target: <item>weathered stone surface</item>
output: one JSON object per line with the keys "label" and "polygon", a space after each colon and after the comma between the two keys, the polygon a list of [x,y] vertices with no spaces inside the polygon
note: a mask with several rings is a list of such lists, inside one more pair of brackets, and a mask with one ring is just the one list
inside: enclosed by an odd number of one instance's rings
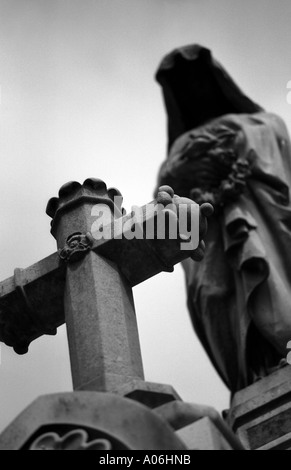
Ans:
{"label": "weathered stone surface", "polygon": [[225,438],[210,419],[206,417],[194,423],[183,428],[176,432],[176,434],[185,444],[189,450],[214,450],[218,451],[227,450],[235,450]]}
{"label": "weathered stone surface", "polygon": [[[65,314],[63,306],[66,274],[66,264],[62,261],[56,253],[26,269],[21,270],[22,276],[22,287],[34,312],[28,312],[22,296],[16,288],[15,277],[11,277],[0,283],[0,340],[13,347],[17,353],[22,354],[27,352],[30,343],[43,334],[52,334],[59,326],[65,322]],[[130,288],[163,271],[172,271],[175,265],[193,254],[191,250],[181,250],[181,241],[177,239],[160,240],[155,237],[147,241],[145,235],[145,228],[147,224],[152,224],[155,217],[155,213],[147,212],[144,205],[142,209],[143,218],[140,225],[143,235],[141,239],[127,239],[127,233],[123,231],[119,218],[112,222],[112,233],[116,233],[116,238],[108,240],[93,240],[91,250],[115,263],[121,273],[127,280]],[[91,217],[92,204],[110,202],[113,209],[112,197],[119,192],[109,192],[108,198],[104,192],[104,183],[99,180],[98,184],[93,182],[84,188],[78,183],[65,185],[60,191],[60,197],[52,200],[47,211],[52,216],[57,215],[56,221],[53,225],[53,230],[56,235],[61,233],[59,240],[59,248],[63,249],[68,238],[75,232],[86,234],[95,219]],[[205,231],[206,211],[205,215],[200,217],[201,227],[201,237]],[[67,205],[70,209],[66,224],[63,217]],[[83,208],[73,201],[75,196],[85,204]],[[131,214],[122,217],[123,223],[131,219]],[[103,187],[100,195],[99,184]],[[94,196],[94,190],[99,194]],[[196,251],[200,253],[200,247]]]}
{"label": "weathered stone surface", "polygon": [[119,386],[134,378],[144,379],[144,377],[135,311],[131,288],[113,263],[91,251],[82,261],[68,265],[65,298],[66,322],[68,335],[74,390],[80,390],[113,391]]}
{"label": "weathered stone surface", "polygon": [[291,366],[286,366],[273,373],[272,375],[259,381],[255,384],[235,394],[228,419],[231,426],[247,449],[267,450],[284,449],[291,449]]}
{"label": "weathered stone surface", "polygon": [[15,450],[43,448],[66,450],[74,450],[83,447],[98,446],[98,450],[185,450],[186,446],[165,422],[147,408],[131,400],[108,394],[92,392],[77,392],[64,394],[50,395],[39,398],[22,413],[0,436],[0,450]]}
{"label": "weathered stone surface", "polygon": [[[52,218],[52,233],[56,239],[61,262],[56,263],[54,256],[48,273],[42,274],[42,286],[48,287],[44,297],[46,304],[51,306],[49,301],[51,296],[64,300],[64,315],[67,327],[74,391],[114,392],[143,403],[152,408],[179,398],[171,387],[144,383],[142,362],[131,286],[161,271],[172,271],[174,264],[190,256],[196,259],[203,257],[204,245],[200,238],[206,234],[207,218],[212,212],[212,207],[206,204],[201,208],[200,215],[198,206],[190,200],[181,199],[168,187],[163,187],[158,194],[158,215],[151,205],[151,211],[143,210],[141,221],[132,223],[132,215],[122,217],[121,205],[116,208],[111,196],[117,195],[116,190],[107,190],[105,183],[99,180],[89,179],[82,185],[75,182],[66,184],[60,189],[59,197],[50,201],[47,211]],[[93,440],[89,442],[89,429],[67,429],[62,433],[49,430],[35,437],[31,445],[34,450],[43,446],[50,448],[66,448],[77,445],[81,448],[105,446],[109,444],[93,436]],[[30,279],[24,271],[17,271],[13,283],[4,283],[2,291],[2,302],[8,301],[7,297],[16,294],[25,302],[29,319],[24,327],[27,343],[32,323],[34,337],[42,333],[43,324],[35,332],[35,306],[28,296],[30,284],[39,280],[37,268]],[[177,228],[179,220],[179,210],[184,211],[186,223],[194,208],[197,225],[197,240],[186,234],[187,230],[176,233],[176,238],[172,239],[167,228],[163,232],[165,239],[157,236],[154,228],[152,240],[146,239],[148,221],[155,228],[155,219],[167,209],[168,218]],[[117,229],[109,239],[102,236],[94,241],[92,215],[99,203],[107,214],[106,223],[100,226],[102,235],[107,226],[118,224]],[[49,273],[49,278],[60,271],[67,274],[58,287],[52,292],[49,281],[43,284],[43,280]],[[129,417],[121,403],[120,410],[126,423]],[[131,231],[138,226],[141,236],[134,238]],[[18,325],[11,323],[11,329],[17,329]],[[173,208],[164,208],[170,202]]]}
{"label": "weathered stone surface", "polygon": [[173,401],[153,410],[162,418],[167,421],[174,430],[179,431],[185,438],[188,445],[190,439],[192,443],[191,446],[195,444],[196,435],[198,435],[198,443],[201,443],[202,439],[199,435],[199,426],[194,426],[194,423],[197,423],[206,418],[210,420],[213,426],[208,427],[202,423],[201,428],[201,434],[204,435],[206,428],[212,436],[212,430],[215,428],[214,436],[220,435],[220,439],[219,442],[222,442],[229,447],[234,450],[245,450],[238,438],[233,433],[228,425],[223,420],[218,412],[213,408],[180,401]]}
{"label": "weathered stone surface", "polygon": [[49,332],[53,332],[64,323],[64,308],[63,295],[65,286],[66,270],[65,265],[61,264],[58,254],[56,253],[48,257],[26,269],[21,270],[21,275],[22,287],[29,301],[30,306],[28,307],[23,296],[17,288],[14,275],[0,283],[0,340],[9,346],[13,347],[18,354],[25,354],[28,350],[29,344],[40,336]]}
{"label": "weathered stone surface", "polygon": [[60,188],[58,198],[52,198],[47,205],[47,213],[52,219],[51,224],[52,228],[51,232],[58,242],[58,247],[61,248],[65,245],[67,238],[75,232],[80,232],[80,227],[82,227],[84,233],[90,232],[94,221],[92,214],[92,207],[99,204],[109,208],[109,213],[114,211],[114,217],[119,219],[122,215],[122,197],[119,191],[114,188],[107,189],[105,182],[99,179],[93,178],[89,178],[82,184],[74,181],[67,183]]}
{"label": "weathered stone surface", "polygon": [[52,225],[52,233],[56,239],[61,256],[67,263],[67,271],[64,301],[65,317],[67,328],[74,390],[105,391],[110,392],[133,377],[144,379],[137,326],[131,287],[114,263],[102,257],[90,249],[94,241],[91,232],[94,219],[92,215],[96,204],[102,204],[102,211],[107,210],[106,219],[107,223],[122,217],[121,207],[116,207],[104,182],[100,180],[88,179],[81,185],[75,182],[64,185],[59,192],[59,198],[51,200],[48,205],[48,213],[53,216]]}

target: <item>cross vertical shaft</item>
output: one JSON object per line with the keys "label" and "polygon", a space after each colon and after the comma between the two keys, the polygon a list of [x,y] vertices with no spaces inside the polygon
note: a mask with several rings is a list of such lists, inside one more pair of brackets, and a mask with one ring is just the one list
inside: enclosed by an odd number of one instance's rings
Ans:
{"label": "cross vertical shaft", "polygon": [[74,390],[80,390],[113,391],[132,377],[143,379],[143,371],[133,298],[131,289],[114,264],[91,251],[86,256],[83,260],[68,266],[65,293],[65,311],[72,371]]}
{"label": "cross vertical shaft", "polygon": [[50,200],[50,209],[53,213],[52,232],[61,251],[61,256],[68,262],[64,303],[74,390],[89,390],[113,392],[120,386],[134,378],[144,380],[143,370],[136,318],[131,287],[114,263],[104,258],[90,249],[90,233],[93,221],[91,214],[94,204],[106,204],[118,213],[118,208],[113,207],[112,195],[117,193],[109,193],[104,183],[99,180],[87,180],[82,186],[75,183],[66,185],[60,190],[59,199]]}

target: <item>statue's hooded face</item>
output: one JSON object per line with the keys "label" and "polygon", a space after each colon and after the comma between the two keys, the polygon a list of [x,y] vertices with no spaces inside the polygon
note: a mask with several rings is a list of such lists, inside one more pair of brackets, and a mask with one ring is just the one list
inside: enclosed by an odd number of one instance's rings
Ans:
{"label": "statue's hooded face", "polygon": [[194,129],[214,119],[227,114],[240,114],[245,113],[250,114],[263,111],[261,107],[244,95],[221,65],[214,60],[209,50],[197,45],[193,45],[177,49],[164,58],[158,70],[156,77],[162,87],[168,116],[169,150],[177,138],[186,132]]}
{"label": "statue's hooded face", "polygon": [[157,79],[162,87],[168,116],[169,152],[169,157],[160,170],[159,183],[171,184],[180,194],[192,197],[197,203],[210,202],[217,206],[238,196],[244,188],[246,178],[249,174],[249,164],[239,159],[239,152],[241,136],[240,128],[230,116],[243,115],[251,115],[264,110],[244,95],[221,65],[213,59],[210,50],[194,45],[181,48],[174,51],[163,60],[157,73]]}

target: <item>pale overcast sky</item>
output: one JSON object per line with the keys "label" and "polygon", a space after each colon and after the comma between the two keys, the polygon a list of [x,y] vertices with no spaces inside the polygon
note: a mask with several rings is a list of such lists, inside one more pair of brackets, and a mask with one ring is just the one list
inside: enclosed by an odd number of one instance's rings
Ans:
{"label": "pale overcast sky", "polygon": [[[92,176],[104,179],[108,185],[118,187],[125,197],[125,206],[142,205],[151,200],[157,172],[166,152],[166,122],[160,90],[153,77],[161,58],[175,47],[197,42],[210,48],[246,93],[266,108],[281,115],[291,129],[291,106],[286,103],[287,83],[291,78],[291,0],[138,0],[0,0],[0,82],[1,88],[0,133],[1,166],[0,177],[0,216],[1,234],[0,257],[0,280],[11,276],[15,267],[26,267],[55,251],[55,243],[49,231],[49,218],[44,214],[48,198],[56,195],[60,186],[70,180],[82,181]],[[162,274],[138,287],[134,290],[146,378],[150,381],[172,384],[184,400],[214,406],[220,411],[228,406],[229,394],[214,371],[193,332],[188,316],[182,268],[177,267],[174,274]],[[1,345],[0,388],[0,431],[36,397],[42,394],[71,390],[71,384],[65,328],[61,327],[57,337],[45,337],[32,344],[28,355],[21,357],[5,346]]]}

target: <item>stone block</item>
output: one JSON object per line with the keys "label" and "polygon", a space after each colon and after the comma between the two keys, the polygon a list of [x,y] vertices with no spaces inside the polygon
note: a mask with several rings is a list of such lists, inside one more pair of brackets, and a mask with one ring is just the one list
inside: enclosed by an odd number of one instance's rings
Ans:
{"label": "stone block", "polygon": [[254,450],[291,450],[291,366],[285,366],[267,377],[259,381],[253,385],[235,394],[228,419],[229,423],[241,441],[247,449]]}
{"label": "stone block", "polygon": [[217,411],[213,408],[206,406],[197,405],[180,401],[175,401],[159,407],[154,410],[161,418],[168,422],[170,426],[174,429],[189,449],[193,449],[208,450],[245,450],[238,438],[236,437]]}
{"label": "stone block", "polygon": [[167,423],[146,407],[131,400],[114,395],[95,392],[76,392],[44,396],[38,399],[19,416],[14,421],[0,436],[0,450],[178,450],[186,450],[186,447]]}
{"label": "stone block", "polygon": [[234,450],[230,443],[229,443],[215,425],[208,417],[202,419],[177,431],[176,432],[177,436],[183,441],[189,450]]}

